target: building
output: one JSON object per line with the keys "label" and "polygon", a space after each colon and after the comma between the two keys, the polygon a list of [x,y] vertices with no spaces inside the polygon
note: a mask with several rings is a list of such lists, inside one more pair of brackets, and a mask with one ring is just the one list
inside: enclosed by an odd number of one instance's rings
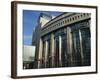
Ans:
{"label": "building", "polygon": [[33,37],[32,44],[36,46],[35,59],[35,68],[50,68],[63,67],[67,67],[84,66],[90,66],[91,64],[91,30],[90,24],[91,26],[91,14],[89,13],[73,13],[67,12],[69,13],[63,13],[60,15],[56,17],[54,17],[43,14],[40,15],[37,27],[36,28],[34,34],[33,32]]}
{"label": "building", "polygon": [[35,50],[35,46],[24,45],[23,50],[24,51],[23,54],[23,69],[33,69],[34,67],[34,62]]}

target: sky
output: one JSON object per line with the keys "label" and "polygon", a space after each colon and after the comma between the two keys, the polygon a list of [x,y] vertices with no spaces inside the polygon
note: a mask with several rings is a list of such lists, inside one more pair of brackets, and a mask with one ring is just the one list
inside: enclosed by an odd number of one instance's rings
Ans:
{"label": "sky", "polygon": [[33,32],[35,29],[37,25],[37,22],[39,18],[40,13],[44,13],[49,14],[55,16],[57,16],[63,13],[61,12],[54,12],[40,11],[27,10],[23,10],[23,36],[24,40],[23,38],[24,42],[24,45],[31,45],[32,41],[32,36]]}

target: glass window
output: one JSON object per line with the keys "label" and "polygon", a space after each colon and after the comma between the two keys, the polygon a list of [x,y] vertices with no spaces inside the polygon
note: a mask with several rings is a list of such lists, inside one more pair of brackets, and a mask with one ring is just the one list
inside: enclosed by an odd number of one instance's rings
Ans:
{"label": "glass window", "polygon": [[89,27],[85,28],[87,27],[84,28],[82,25],[83,28],[80,29],[80,35],[79,33],[79,29],[76,30],[72,32],[73,47],[73,55],[72,53],[73,57],[73,62],[74,66],[87,66],[91,65],[91,39],[90,28]]}
{"label": "glass window", "polygon": [[59,39],[60,31],[58,29],[56,32],[55,30],[54,37],[55,44],[54,42],[55,46],[55,51],[54,55],[55,59],[55,67],[59,67]]}
{"label": "glass window", "polygon": [[62,50],[61,55],[62,59],[61,57],[62,61],[62,65],[63,67],[67,67],[68,65],[68,60],[67,47],[67,35],[65,34],[63,34],[61,35],[62,39],[61,52]]}
{"label": "glass window", "polygon": [[75,30],[72,34],[73,40],[73,55],[72,53],[73,57],[73,65],[76,66],[80,66],[81,64],[81,52],[80,41],[79,30],[76,31]]}
{"label": "glass window", "polygon": [[55,67],[59,67],[59,37],[56,37],[55,40],[56,49],[55,52],[56,50],[55,55]]}
{"label": "glass window", "polygon": [[52,59],[50,52],[50,48],[51,44],[50,43],[50,39],[48,39],[48,47],[47,60],[47,67],[49,68],[53,65],[51,65],[52,63],[51,60],[52,62],[51,57]]}
{"label": "glass window", "polygon": [[90,65],[91,61],[91,42],[90,29],[88,28],[84,28],[82,29],[81,29],[82,43],[83,52],[84,60],[84,65]]}

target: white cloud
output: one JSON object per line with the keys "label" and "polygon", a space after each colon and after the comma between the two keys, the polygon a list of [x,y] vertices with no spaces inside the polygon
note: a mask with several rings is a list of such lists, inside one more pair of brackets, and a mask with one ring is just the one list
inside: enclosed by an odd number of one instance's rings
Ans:
{"label": "white cloud", "polygon": [[32,39],[32,36],[30,35],[24,35],[24,40],[28,39]]}

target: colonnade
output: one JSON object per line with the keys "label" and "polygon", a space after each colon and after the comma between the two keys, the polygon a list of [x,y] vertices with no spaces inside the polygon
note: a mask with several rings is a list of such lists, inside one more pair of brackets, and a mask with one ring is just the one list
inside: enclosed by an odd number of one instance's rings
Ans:
{"label": "colonnade", "polygon": [[[56,43],[57,44],[54,33],[53,32],[50,34],[50,45],[48,40],[44,40],[44,42],[42,38],[40,40],[39,46],[40,44],[39,48],[38,63],[38,68],[43,68],[41,67],[45,68],[48,67],[48,61],[50,59],[49,65],[51,65],[49,67],[62,67],[63,66],[62,61],[62,36],[60,35],[58,36],[58,40],[59,44],[57,47]],[[71,56],[72,50],[71,51],[72,46],[70,45],[72,45],[71,36],[71,32],[69,28],[66,28],[66,32],[67,30],[66,34],[66,38],[67,38],[66,42],[67,44],[66,45],[70,47],[65,47],[69,49],[66,49],[69,55]],[[57,48],[58,46],[58,50],[57,52]],[[49,53],[49,57],[48,55]],[[49,50],[51,51],[48,51]]]}
{"label": "colonnade", "polygon": [[[52,32],[47,35],[44,35],[46,36],[40,38],[39,45],[38,64],[37,62],[38,68],[46,68],[61,67],[75,66],[90,65],[90,49],[91,51],[90,47],[90,26],[87,24],[83,24],[85,25],[80,26],[81,24],[80,22],[80,25],[73,26],[78,28],[77,29],[73,31],[72,28],[72,26],[68,26],[63,29],[65,30],[64,37],[66,37],[66,41],[64,45],[63,43],[64,43],[61,31],[57,36],[55,35],[56,31],[54,32]],[[66,47],[62,47],[65,45],[66,45]],[[89,46],[86,45],[89,44]],[[49,40],[48,38],[49,35]],[[88,41],[89,43],[87,43]],[[78,26],[80,27],[77,27]],[[58,31],[59,33],[59,30]],[[64,48],[66,49],[63,49]],[[66,51],[63,51],[64,50]],[[64,59],[65,58],[67,59]]]}

